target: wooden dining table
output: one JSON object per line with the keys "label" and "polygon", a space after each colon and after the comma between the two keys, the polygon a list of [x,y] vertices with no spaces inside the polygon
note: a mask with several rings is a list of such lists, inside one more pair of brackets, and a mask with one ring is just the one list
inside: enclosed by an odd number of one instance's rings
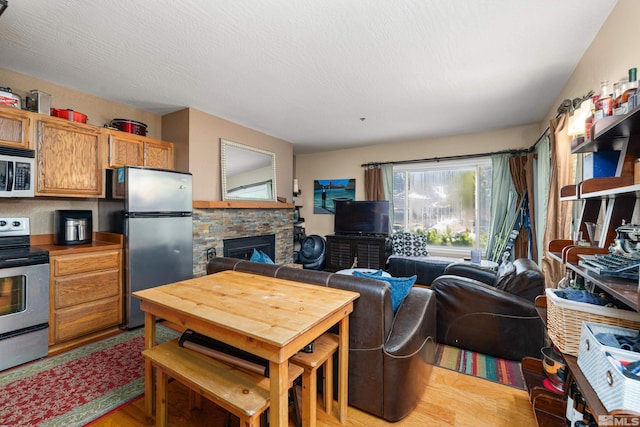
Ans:
{"label": "wooden dining table", "polygon": [[[339,342],[338,355],[338,410],[341,423],[345,424],[347,409],[349,315],[353,310],[353,303],[359,297],[358,293],[248,273],[229,270],[205,276],[139,291],[132,294],[140,300],[141,308],[145,313],[145,349],[156,345],[156,321],[161,318],[173,323],[184,329],[190,329],[265,359],[269,360],[270,394],[270,425],[288,427],[288,362],[290,357],[338,323]],[[153,371],[150,361],[145,361],[145,410],[148,417],[152,416],[154,398]]]}

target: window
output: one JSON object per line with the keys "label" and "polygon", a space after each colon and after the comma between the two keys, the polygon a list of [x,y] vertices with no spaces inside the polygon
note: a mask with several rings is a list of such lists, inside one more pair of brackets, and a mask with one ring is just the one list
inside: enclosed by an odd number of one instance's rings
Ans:
{"label": "window", "polygon": [[470,250],[485,250],[487,245],[490,223],[491,193],[491,159],[487,157],[470,159],[395,165],[393,171],[393,211],[394,217],[393,232],[405,231],[426,234],[431,249],[441,252],[468,254]]}

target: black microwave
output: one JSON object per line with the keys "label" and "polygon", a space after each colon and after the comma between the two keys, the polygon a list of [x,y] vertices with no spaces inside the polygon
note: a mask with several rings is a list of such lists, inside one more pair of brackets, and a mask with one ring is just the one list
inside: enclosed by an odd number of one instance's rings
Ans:
{"label": "black microwave", "polygon": [[34,197],[34,186],[33,179],[35,151],[27,149],[0,146],[0,197]]}

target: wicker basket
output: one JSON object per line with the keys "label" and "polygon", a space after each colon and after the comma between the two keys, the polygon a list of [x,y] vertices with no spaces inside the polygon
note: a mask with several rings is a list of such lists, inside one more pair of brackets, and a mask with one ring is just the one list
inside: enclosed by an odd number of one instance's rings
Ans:
{"label": "wicker basket", "polygon": [[640,329],[640,313],[632,311],[600,306],[592,304],[571,301],[558,297],[555,293],[556,289],[546,288],[547,302],[547,327],[549,337],[561,352],[577,357],[579,348],[582,323],[586,321],[632,329]]}

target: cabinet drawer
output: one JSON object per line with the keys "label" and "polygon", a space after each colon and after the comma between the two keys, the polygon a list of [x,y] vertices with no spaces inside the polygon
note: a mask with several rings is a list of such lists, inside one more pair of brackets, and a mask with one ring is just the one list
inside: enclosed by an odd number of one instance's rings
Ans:
{"label": "cabinet drawer", "polygon": [[54,318],[55,342],[59,342],[78,337],[88,333],[104,329],[108,327],[118,325],[121,321],[121,301],[119,297],[114,297],[75,307],[56,311]]}
{"label": "cabinet drawer", "polygon": [[94,271],[120,267],[121,252],[118,250],[104,251],[91,253],[72,255],[66,255],[52,258],[52,269],[54,277],[86,272],[94,272]]}
{"label": "cabinet drawer", "polygon": [[54,279],[54,300],[55,308],[58,309],[113,296],[119,296],[120,292],[120,270],[115,269],[93,273],[88,273],[71,276],[62,277]]}

